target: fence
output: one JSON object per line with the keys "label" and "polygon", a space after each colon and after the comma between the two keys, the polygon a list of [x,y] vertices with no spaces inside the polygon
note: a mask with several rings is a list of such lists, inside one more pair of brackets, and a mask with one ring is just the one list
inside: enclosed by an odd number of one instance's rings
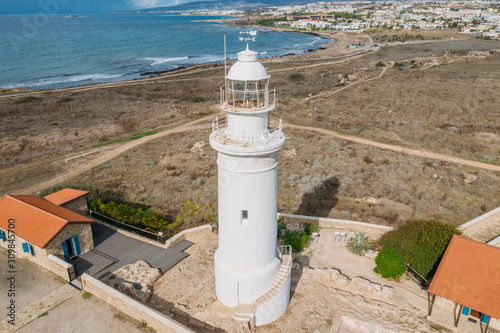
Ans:
{"label": "fence", "polygon": [[427,289],[429,287],[430,283],[430,282],[413,269],[411,266],[405,263],[406,267],[407,268],[405,273],[408,278],[409,278],[416,283],[420,285],[423,289]]}
{"label": "fence", "polygon": [[116,220],[88,209],[89,217],[100,220],[103,222],[113,225],[128,231],[139,235],[153,240],[158,242],[164,245],[168,237],[162,234],[156,234],[134,226]]}

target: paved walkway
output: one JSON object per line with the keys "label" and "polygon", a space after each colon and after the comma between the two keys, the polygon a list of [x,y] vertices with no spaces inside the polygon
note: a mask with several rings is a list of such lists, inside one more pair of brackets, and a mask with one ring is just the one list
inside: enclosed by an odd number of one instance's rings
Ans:
{"label": "paved walkway", "polygon": [[79,292],[78,289],[69,284],[65,284],[65,285],[38,299],[32,303],[17,311],[15,325],[9,324],[7,319],[0,322],[0,332],[10,333],[26,325],[37,318],[44,313],[64,302]]}
{"label": "paved walkway", "polygon": [[77,265],[78,275],[85,273],[95,277],[101,279],[122,266],[134,263],[140,260],[144,260],[152,266],[159,269],[163,273],[167,271],[190,254],[183,252],[194,243],[185,240],[167,249],[157,246],[132,238],[108,228],[98,223],[92,225],[95,246],[93,250],[79,256],[70,262]]}

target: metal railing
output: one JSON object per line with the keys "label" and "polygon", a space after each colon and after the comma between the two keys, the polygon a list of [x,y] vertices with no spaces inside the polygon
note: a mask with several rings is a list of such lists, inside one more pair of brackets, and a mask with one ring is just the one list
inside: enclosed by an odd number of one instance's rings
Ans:
{"label": "metal railing", "polygon": [[164,244],[169,237],[165,235],[161,234],[157,234],[125,223],[116,220],[91,210],[88,210],[89,217],[93,218],[102,222],[107,223],[120,228],[136,234],[150,239],[158,242]]}
{"label": "metal railing", "polygon": [[[265,133],[266,143],[269,143],[271,140],[276,138],[281,139],[284,137],[283,131],[282,130],[283,126],[281,118],[268,117],[267,126],[268,131]],[[227,116],[221,116],[215,118],[212,123],[212,130],[215,136],[217,136],[225,132],[227,128],[228,124]],[[244,137],[243,140],[248,139],[253,139],[249,137]]]}
{"label": "metal railing", "polygon": [[222,86],[220,89],[220,94],[221,108],[225,110],[236,111],[257,111],[266,109],[275,106],[275,90],[261,89],[263,90],[234,90],[226,86]]}

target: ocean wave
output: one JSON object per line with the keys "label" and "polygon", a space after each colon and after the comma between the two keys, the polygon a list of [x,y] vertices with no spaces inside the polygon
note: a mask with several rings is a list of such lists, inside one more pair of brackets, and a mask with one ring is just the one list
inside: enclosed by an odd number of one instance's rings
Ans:
{"label": "ocean wave", "polygon": [[[59,77],[54,78],[50,80],[43,79],[39,79],[35,81],[25,83],[21,83],[9,86],[5,88],[14,89],[24,87],[36,87],[66,83],[93,80],[100,80],[114,78],[124,76],[119,74],[97,74],[79,75],[69,76],[66,74]],[[68,78],[62,78],[66,76]]]}
{"label": "ocean wave", "polygon": [[154,66],[168,62],[183,60],[190,58],[186,56],[186,57],[167,58],[144,58],[144,60],[148,61],[152,61],[154,62],[149,65]]}

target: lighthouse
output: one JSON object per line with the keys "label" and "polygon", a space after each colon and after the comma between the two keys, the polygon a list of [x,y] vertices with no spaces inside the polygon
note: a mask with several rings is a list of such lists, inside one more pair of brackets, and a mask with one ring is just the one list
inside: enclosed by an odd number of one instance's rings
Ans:
{"label": "lighthouse", "polygon": [[285,136],[282,131],[281,119],[272,118],[269,114],[275,107],[275,91],[269,88],[269,75],[264,67],[258,60],[258,53],[247,49],[238,53],[238,60],[231,68],[225,79],[225,83],[220,89],[221,108],[227,114],[214,120],[210,137],[210,144],[217,151],[218,179],[219,245],[214,257],[215,267],[216,295],[221,302],[232,309],[232,318],[247,321],[257,326],[264,325],[278,319],[286,310],[290,297],[291,263],[291,247],[277,245],[277,172],[278,162],[277,153],[285,145]]}

